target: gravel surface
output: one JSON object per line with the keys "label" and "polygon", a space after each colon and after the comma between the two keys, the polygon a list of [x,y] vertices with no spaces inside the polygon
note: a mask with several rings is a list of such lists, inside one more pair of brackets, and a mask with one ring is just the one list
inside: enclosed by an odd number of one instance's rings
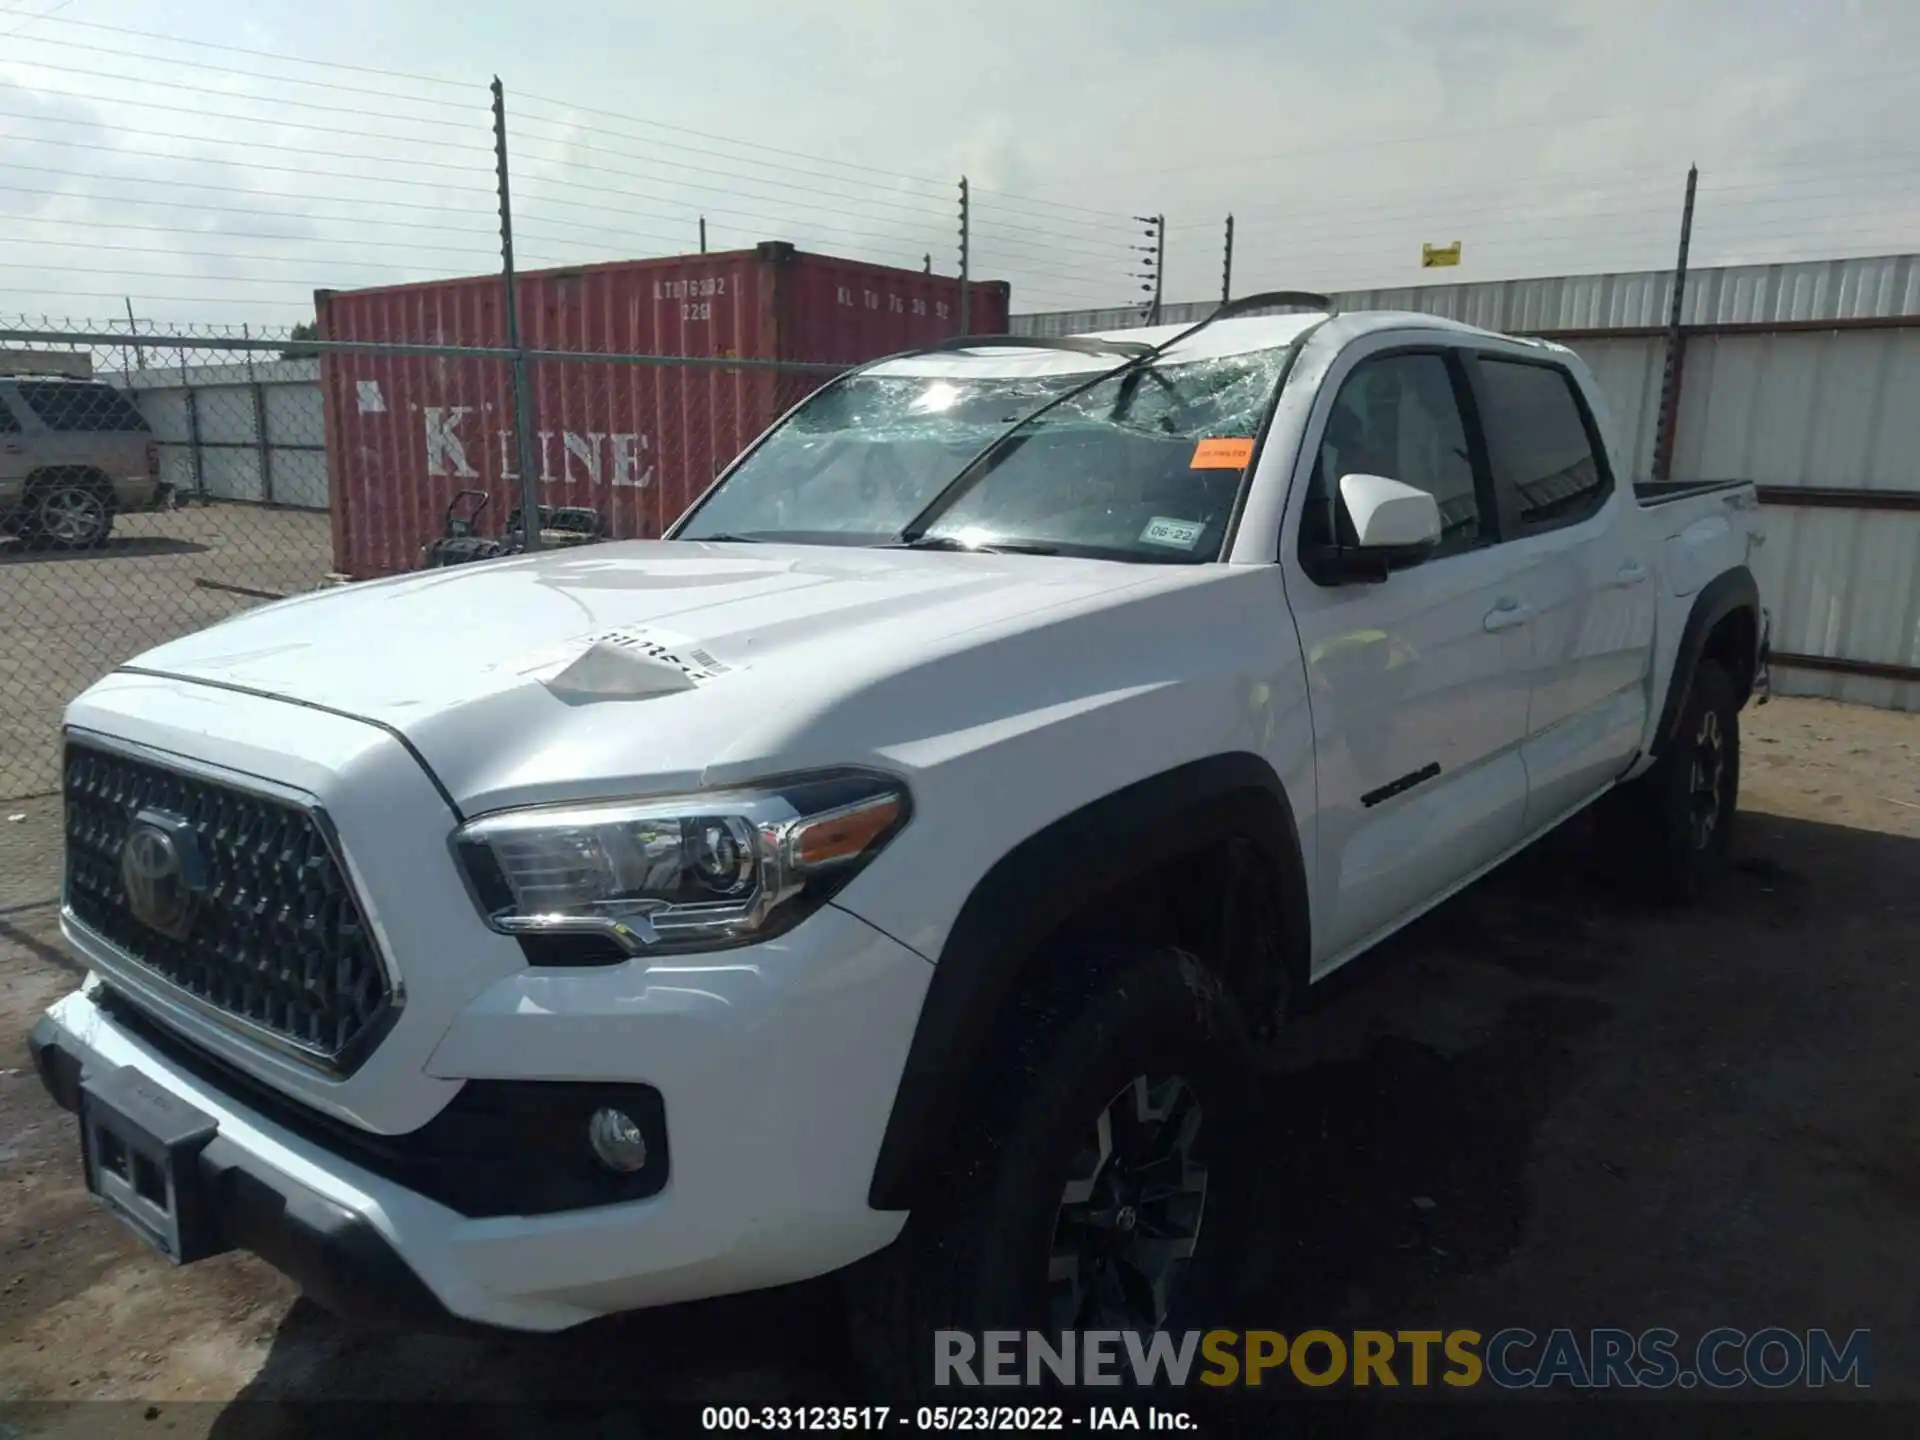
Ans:
{"label": "gravel surface", "polygon": [[[1657,912],[1602,878],[1586,827],[1573,824],[1337,976],[1295,1026],[1296,1064],[1270,1084],[1258,1145],[1264,1179],[1220,1237],[1244,1254],[1243,1326],[1344,1328],[1669,1326],[1692,1337],[1715,1325],[1873,1330],[1875,1397],[1920,1401],[1920,990],[1920,717],[1779,699],[1744,715],[1744,791],[1733,872],[1721,892],[1692,911]],[[154,1411],[151,1433],[301,1433],[240,1399],[447,1399],[609,1404],[668,1397],[748,1403],[856,1394],[832,1315],[809,1291],[636,1317],[556,1337],[442,1338],[377,1335],[334,1322],[251,1258],[232,1256],[172,1271],[83,1197],[71,1119],[51,1106],[27,1066],[20,1039],[42,1007],[72,985],[48,898],[58,812],[46,804],[0,829],[9,900],[0,902],[0,1239],[0,1400],[118,1399],[132,1407],[31,1413],[121,1430],[163,1400],[209,1403]]]}

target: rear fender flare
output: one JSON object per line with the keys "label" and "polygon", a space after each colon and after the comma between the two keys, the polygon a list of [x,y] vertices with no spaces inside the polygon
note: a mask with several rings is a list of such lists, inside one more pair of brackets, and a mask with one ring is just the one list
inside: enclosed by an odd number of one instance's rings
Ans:
{"label": "rear fender flare", "polygon": [[1760,604],[1757,584],[1750,570],[1742,564],[1720,574],[1700,591],[1685,622],[1660,718],[1654,734],[1650,753],[1656,758],[1663,754],[1673,739],[1691,692],[1694,678],[1714,629],[1727,617],[1745,609],[1753,615],[1757,653],[1747,656],[1744,670],[1733,675],[1744,701],[1751,688],[1758,661],[1757,647],[1760,630]]}

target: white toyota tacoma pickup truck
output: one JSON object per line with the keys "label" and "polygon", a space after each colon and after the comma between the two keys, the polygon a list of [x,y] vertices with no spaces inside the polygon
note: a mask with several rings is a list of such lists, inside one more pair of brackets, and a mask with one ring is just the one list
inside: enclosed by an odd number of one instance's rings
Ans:
{"label": "white toyota tacoma pickup truck", "polygon": [[875,1354],[929,1351],[931,1328],[1152,1328],[1198,1284],[1242,1067],[1285,1051],[1288,1006],[1314,983],[1596,800],[1613,843],[1668,894],[1692,893],[1724,858],[1737,795],[1739,711],[1765,692],[1767,621],[1748,562],[1762,538],[1750,485],[1633,487],[1589,373],[1568,349],[1411,314],[1270,313],[1309,296],[1242,301],[1205,324],[1055,340],[973,339],[864,366],[817,391],[739,458],[663,539],[498,560],[294,597],[152,650],[93,685],[66,712],[64,935],[91,971],[32,1031],[37,1070],[78,1122],[89,1189],[173,1261],[250,1249],[337,1311],[552,1332],[605,1314],[847,1272]]}

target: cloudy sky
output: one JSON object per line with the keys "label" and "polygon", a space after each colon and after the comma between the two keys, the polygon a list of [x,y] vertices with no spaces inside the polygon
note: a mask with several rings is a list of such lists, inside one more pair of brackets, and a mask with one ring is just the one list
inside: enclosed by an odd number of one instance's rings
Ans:
{"label": "cloudy sky", "polygon": [[[1910,0],[1219,0],[946,0],[461,1],[0,0],[0,313],[146,320],[284,326],[309,314],[311,290],[485,271],[496,263],[487,80],[501,75],[510,108],[516,219],[526,266],[692,251],[702,213],[715,250],[772,238],[888,263],[955,270],[957,177],[973,184],[975,276],[1011,280],[1018,310],[1059,309],[1138,298],[1142,214],[1167,215],[1167,299],[1218,294],[1224,217],[1236,216],[1235,292],[1286,285],[1322,289],[1662,267],[1671,259],[1687,163],[1701,165],[1696,264],[1920,250],[1920,140],[1911,113],[1920,78],[1920,4]],[[1463,243],[1457,271],[1420,271],[1422,242]]]}

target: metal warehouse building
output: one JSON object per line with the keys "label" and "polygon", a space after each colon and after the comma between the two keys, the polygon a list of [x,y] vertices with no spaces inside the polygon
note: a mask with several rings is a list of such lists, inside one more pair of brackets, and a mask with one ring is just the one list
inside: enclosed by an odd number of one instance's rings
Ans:
{"label": "metal warehouse building", "polygon": [[[1434,313],[1495,330],[1557,339],[1583,355],[1606,393],[1614,427],[1633,458],[1634,479],[1752,479],[1765,503],[1768,542],[1757,557],[1761,590],[1773,613],[1777,691],[1920,711],[1920,255],[1691,270],[1685,285],[1672,422],[1663,445],[1659,417],[1674,278],[1671,270],[1349,292],[1331,297],[1340,310],[1387,309]],[[1014,333],[1049,336],[1142,325],[1137,307],[1013,316]],[[1162,306],[1163,322],[1204,319],[1216,301]]]}

